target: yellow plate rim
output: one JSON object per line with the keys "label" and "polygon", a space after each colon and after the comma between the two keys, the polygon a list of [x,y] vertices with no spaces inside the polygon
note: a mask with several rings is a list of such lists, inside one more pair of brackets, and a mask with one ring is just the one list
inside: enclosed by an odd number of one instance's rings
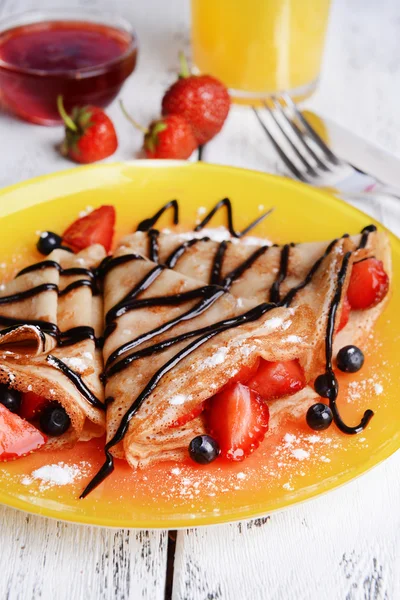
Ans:
{"label": "yellow plate rim", "polygon": [[[153,530],[178,529],[216,525],[261,517],[301,504],[339,488],[356,479],[384,461],[400,449],[400,432],[392,437],[386,445],[359,466],[356,475],[352,468],[338,476],[334,476],[317,483],[314,490],[308,490],[307,497],[299,500],[288,497],[274,508],[266,511],[261,507],[246,507],[235,516],[216,515],[211,517],[198,515],[195,523],[188,522],[184,525],[175,524],[170,516],[164,524],[159,518],[153,521],[148,519],[142,525],[137,518],[127,519],[124,525],[116,525],[113,518],[100,517],[96,519],[79,514],[67,515],[64,511],[61,517],[58,510],[33,505],[27,501],[16,498],[0,491],[0,504],[28,513],[71,523],[116,529],[123,527],[129,529],[149,529]],[[324,190],[278,175],[244,168],[202,162],[193,163],[186,161],[170,160],[143,159],[81,166],[51,173],[26,180],[0,189],[0,201],[6,196],[22,190],[25,186],[39,184],[66,176],[81,174],[90,171],[131,167],[161,168],[166,169],[184,167],[205,168],[217,171],[222,170],[228,172],[243,172],[257,178],[279,180],[287,187],[296,189],[307,187],[308,193],[320,197],[328,197],[333,204],[344,205],[354,213],[364,217],[388,233],[392,243],[397,245],[400,254],[400,239],[384,225],[366,213]],[[4,208],[0,207],[0,218],[39,204],[54,200],[54,196],[48,199],[32,200],[14,198],[13,205]]]}

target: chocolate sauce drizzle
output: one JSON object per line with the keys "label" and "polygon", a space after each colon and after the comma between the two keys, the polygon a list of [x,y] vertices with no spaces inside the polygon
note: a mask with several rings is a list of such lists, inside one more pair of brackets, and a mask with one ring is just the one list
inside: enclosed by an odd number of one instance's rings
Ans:
{"label": "chocolate sauce drizzle", "polygon": [[[113,374],[122,370],[128,367],[134,359],[129,355],[119,362],[114,365],[112,370],[107,368],[115,360],[120,356],[126,352],[162,333],[167,331],[179,323],[197,317],[208,309],[221,296],[225,293],[224,289],[218,286],[205,286],[200,288],[176,295],[144,299],[130,302],[123,314],[128,310],[133,310],[139,308],[154,306],[173,305],[180,304],[187,301],[201,297],[202,300],[184,313],[152,330],[141,335],[117,348],[109,357],[106,363],[106,368],[104,375],[105,380]],[[118,318],[122,314],[113,314],[113,318]],[[196,330],[193,335],[198,335]]]}
{"label": "chocolate sauce drizzle", "polygon": [[[145,400],[153,391],[164,376],[171,370],[182,360],[208,341],[218,334],[226,330],[243,324],[249,322],[257,320],[275,306],[268,303],[264,303],[254,308],[242,315],[208,326],[200,336],[166,362],[151,378],[143,390],[122,418],[118,428],[113,437],[109,440],[105,446],[106,461],[99,471],[89,483],[81,494],[80,498],[84,498],[108,476],[114,469],[114,459],[110,452],[111,448],[122,441],[128,429],[131,420]],[[199,332],[194,332],[196,336]]]}
{"label": "chocolate sauce drizzle", "polygon": [[318,270],[325,258],[331,253],[338,241],[338,239],[334,239],[328,246],[325,251],[323,255],[317,260],[311,268],[303,281],[296,286],[289,290],[283,299],[281,300],[280,305],[284,307],[289,307],[296,295],[300,290],[305,288],[312,280],[315,274]]}
{"label": "chocolate sauce drizzle", "polygon": [[[26,267],[17,273],[16,278],[36,271],[50,268],[54,268],[63,276],[72,276],[83,275],[88,279],[82,279],[72,282],[60,291],[57,285],[52,283],[45,283],[24,291],[7,296],[0,297],[0,305],[5,304],[22,301],[33,297],[41,293],[49,291],[55,291],[61,297],[78,288],[84,286],[90,287],[93,294],[97,293],[97,287],[95,275],[91,270],[78,267],[63,269],[58,262],[49,260],[45,260]],[[31,325],[37,327],[41,332],[57,338],[59,345],[72,345],[84,340],[84,331],[86,334],[86,338],[95,339],[92,328],[75,328],[61,334],[58,327],[55,324],[40,320],[19,319],[10,317],[0,316],[0,325],[11,326],[6,330],[0,331],[0,336],[4,335],[11,327],[16,328],[22,325]],[[64,342],[68,339],[68,343]]]}
{"label": "chocolate sauce drizzle", "polygon": [[[225,253],[231,242],[225,240],[219,244],[213,261],[209,284],[188,292],[167,296],[138,299],[138,295],[148,288],[166,268],[173,269],[186,251],[194,245],[209,240],[209,237],[188,239],[172,252],[163,264],[159,264],[159,231],[153,228],[161,216],[169,209],[173,209],[173,222],[176,226],[179,221],[179,205],[175,199],[166,204],[150,218],[139,223],[137,230],[147,232],[149,241],[149,257],[156,265],[118,304],[109,310],[105,318],[106,328],[104,334],[105,338],[116,329],[116,320],[130,310],[154,306],[174,306],[200,298],[188,311],[150,331],[140,335],[116,349],[108,358],[103,376],[105,381],[125,369],[136,360],[159,353],[172,346],[191,338],[196,338],[165,363],[154,375],[124,415],[115,434],[105,446],[106,461],[100,470],[84,490],[80,498],[85,497],[113,471],[114,463],[110,449],[122,440],[128,429],[130,421],[164,376],[182,360],[215,336],[224,331],[258,319],[277,305],[288,307],[298,292],[309,284],[325,259],[334,248],[338,240],[334,240],[329,244],[324,253],[314,264],[303,281],[288,291],[282,300],[280,288],[287,275],[291,248],[295,244],[287,244],[282,247],[278,274],[269,291],[270,302],[262,303],[243,314],[202,328],[181,334],[125,355],[138,346],[169,330],[177,324],[194,318],[209,309],[255,261],[268,250],[269,246],[260,246],[242,263],[223,278],[222,269]],[[332,348],[336,314],[339,305],[351,252],[344,257],[337,281],[336,291],[329,310],[325,344],[326,362],[326,377],[330,379],[331,387],[329,401],[335,423],[343,433],[354,434],[363,430],[373,415],[373,411],[367,410],[358,426],[348,427],[341,418],[336,405],[338,386],[332,367]],[[82,275],[86,278],[68,284],[58,295],[62,296],[81,286],[90,287],[95,294],[98,284],[112,269],[136,260],[145,260],[142,256],[132,253],[113,258],[107,256],[95,271],[81,268],[64,269],[55,261],[45,260],[20,270],[17,276],[48,268],[55,268],[63,275]],[[57,338],[59,346],[69,346],[86,339],[93,339],[98,347],[103,340],[97,339],[92,327],[76,327],[61,333],[55,324],[37,320],[22,323],[38,327],[45,348],[45,333]],[[50,354],[46,360],[64,374],[91,405],[103,410],[115,399],[108,397],[104,406],[85,384],[80,376],[72,370],[61,360]],[[241,238],[271,213],[271,209],[259,217],[240,232],[234,229],[232,205],[227,197],[214,206],[193,231],[197,232],[205,227],[219,210],[225,209],[227,214],[227,226],[232,237]],[[43,284],[19,294],[0,298],[0,304],[22,300],[48,290],[58,291],[56,284]],[[22,324],[18,320],[0,316],[0,324],[8,326],[0,335],[8,333]],[[373,224],[363,229],[358,249],[366,247],[369,234],[377,229]]]}
{"label": "chocolate sauce drizzle", "polygon": [[104,411],[105,407],[101,401],[96,397],[86,385],[80,376],[74,371],[69,368],[64,362],[53,355],[49,354],[46,358],[46,361],[52,366],[60,370],[73,384],[77,389],[81,395],[85,398],[87,402],[96,408]]}
{"label": "chocolate sauce drizzle", "polygon": [[[124,297],[124,298],[108,311],[105,318],[106,325],[109,326],[118,318],[130,310],[131,310],[134,305],[134,301],[137,295],[147,289],[158,277],[165,268],[163,265],[157,265],[146,274],[139,283],[134,286]],[[107,336],[105,332],[105,339]]]}
{"label": "chocolate sauce drizzle", "polygon": [[68,285],[62,290],[57,293],[61,297],[66,295],[70,292],[81,287],[90,287],[92,291],[92,293],[95,291],[94,284],[93,280],[90,280],[83,279],[72,282]]}
{"label": "chocolate sauce drizzle", "polygon": [[210,283],[212,285],[221,285],[221,273],[223,260],[229,243],[231,243],[227,241],[222,241],[219,245],[216,252],[211,270]]}
{"label": "chocolate sauce drizzle", "polygon": [[294,243],[284,245],[281,251],[280,264],[278,273],[276,279],[272,285],[270,291],[270,302],[277,304],[280,302],[280,287],[283,282],[287,276],[288,266],[289,262],[290,248],[294,246]]}
{"label": "chocolate sauce drizzle", "polygon": [[363,229],[361,233],[362,233],[361,239],[357,249],[362,249],[366,247],[368,240],[369,234],[376,231],[377,229],[375,225],[371,224],[372,225],[367,226]]}
{"label": "chocolate sauce drizzle", "polygon": [[45,269],[52,268],[56,269],[60,274],[67,276],[79,275],[83,275],[90,278],[94,278],[94,273],[89,269],[84,268],[80,267],[74,267],[63,269],[60,264],[55,261],[49,260],[45,260],[28,266],[24,268],[17,273],[16,278],[26,274]]}
{"label": "chocolate sauce drizzle", "polygon": [[[213,337],[223,331],[260,318],[263,314],[277,305],[289,307],[298,292],[310,283],[326,257],[331,253],[338,241],[334,240],[329,244],[324,253],[313,265],[303,281],[291,290],[281,299],[280,286],[287,276],[291,248],[295,244],[287,244],[281,249],[280,266],[276,279],[270,290],[270,302],[261,304],[242,315],[196,330],[172,337],[126,355],[130,351],[142,344],[167,331],[180,322],[194,318],[206,310],[263,254],[269,250],[268,246],[259,247],[238,267],[222,278],[222,267],[225,254],[230,242],[225,240],[219,244],[212,265],[209,285],[188,292],[167,296],[140,299],[136,297],[157,278],[164,268],[174,268],[179,260],[190,247],[210,238],[195,238],[186,241],[172,252],[163,265],[155,267],[114,307],[107,313],[106,320],[108,336],[116,327],[116,320],[128,311],[153,306],[177,305],[201,297],[201,301],[184,313],[154,329],[141,335],[117,348],[108,358],[103,376],[105,381],[127,368],[136,360],[159,353],[172,346],[194,337],[197,338],[165,363],[150,380],[123,417],[115,434],[105,446],[106,461],[79,497],[84,498],[114,470],[114,461],[110,449],[122,441],[128,429],[130,421],[164,376],[182,360]],[[346,253],[338,278],[336,291],[329,312],[326,336],[326,373],[331,377],[333,389],[329,400],[335,423],[343,432],[352,434],[361,431],[367,424],[372,416],[372,411],[366,411],[359,425],[355,427],[348,427],[341,418],[336,405],[337,391],[337,383],[332,368],[332,347],[336,313],[340,302],[342,289],[351,253]],[[147,231],[149,236],[149,255],[153,262],[159,263],[158,231],[153,229],[159,217],[171,206],[174,210],[174,224],[178,223],[178,206],[176,200],[166,205],[151,218],[141,222],[137,230]],[[243,232],[236,232],[233,226],[232,207],[229,199],[224,199],[216,205],[194,230],[198,231],[205,227],[217,211],[226,206],[229,231],[233,237],[240,238],[272,211],[270,211],[252,223]],[[116,266],[140,257],[133,255],[126,255],[107,261],[103,267],[102,276]],[[374,226],[364,228],[359,247],[366,247],[369,233],[375,230]],[[112,402],[114,398],[107,398],[107,405]]]}
{"label": "chocolate sauce drizzle", "polygon": [[65,347],[77,344],[78,343],[87,339],[90,339],[94,341],[97,346],[98,341],[95,335],[94,329],[89,326],[77,326],[66,331],[60,332],[58,340],[58,345],[61,347]]}
{"label": "chocolate sauce drizzle", "polygon": [[12,303],[22,301],[33,297],[47,291],[54,291],[58,292],[58,285],[50,283],[46,283],[34,287],[30,289],[7,296],[0,297],[0,305]]}
{"label": "chocolate sauce drizzle", "polygon": [[149,257],[152,262],[157,263],[159,262],[159,248],[158,241],[159,231],[155,229],[151,229],[148,231],[149,245]]}
{"label": "chocolate sauce drizzle", "polygon": [[209,237],[205,237],[201,238],[194,238],[186,241],[176,248],[165,261],[165,265],[167,268],[174,269],[179,259],[184,255],[187,250],[198,243],[211,241]]}
{"label": "chocolate sauce drizzle", "polygon": [[179,223],[179,206],[177,200],[172,200],[167,202],[164,206],[151,217],[144,220],[140,222],[137,228],[137,231],[142,231],[147,232],[150,228],[151,230],[160,218],[168,209],[173,208],[173,224],[176,225]]}
{"label": "chocolate sauce drizzle", "polygon": [[244,274],[246,270],[248,270],[259,257],[269,250],[269,246],[261,246],[252,253],[244,262],[229,273],[225,277],[221,283],[222,287],[227,291],[231,288],[232,284]]}
{"label": "chocolate sauce drizzle", "polygon": [[338,383],[333,370],[332,361],[333,340],[337,310],[341,300],[343,284],[344,284],[351,255],[351,252],[347,252],[344,256],[340,270],[337,277],[336,290],[329,309],[325,343],[326,369],[324,374],[328,387],[328,397],[330,406],[335,424],[343,433],[352,435],[360,433],[368,424],[374,414],[372,410],[366,410],[358,426],[352,427],[346,425],[340,416],[336,401],[338,394]]}
{"label": "chocolate sauce drizzle", "polygon": [[0,336],[4,334],[12,328],[16,329],[23,325],[30,325],[36,327],[40,329],[46,334],[52,337],[58,338],[59,332],[58,326],[52,323],[41,320],[37,320],[23,319],[23,321],[20,319],[2,316],[0,316],[0,325],[4,325],[7,329],[2,329],[0,332]]}
{"label": "chocolate sauce drizzle", "polygon": [[61,267],[57,262],[49,260],[45,260],[37,263],[35,263],[24,268],[17,273],[16,278],[26,274],[40,270],[43,270],[49,268],[53,268],[60,272],[61,268]]}
{"label": "chocolate sauce drizzle", "polygon": [[102,279],[113,269],[124,264],[137,260],[145,260],[143,256],[134,253],[130,253],[116,257],[107,256],[100,264],[96,271],[96,275],[98,279]]}
{"label": "chocolate sauce drizzle", "polygon": [[[51,283],[45,283],[12,295],[0,297],[0,305],[22,301],[47,291],[55,291],[61,297],[76,289],[84,286],[90,288],[93,294],[97,293],[96,275],[92,270],[79,267],[75,267],[63,269],[59,263],[49,260],[45,260],[26,267],[19,272],[16,277],[50,268],[55,269],[63,276],[81,276],[86,277],[70,283],[63,290],[59,290],[58,285]],[[43,352],[46,346],[45,334],[56,338],[59,347],[71,346],[87,339],[92,339],[98,347],[101,341],[97,339],[93,328],[88,326],[80,326],[61,333],[56,324],[40,320],[32,320],[0,316],[0,324],[7,327],[0,331],[0,337],[9,333],[24,325],[34,326],[40,334]],[[46,359],[49,363],[61,370],[65,376],[69,378],[84,398],[95,407],[105,410],[103,405],[88,388],[79,375],[70,369],[59,359],[49,354]]]}
{"label": "chocolate sauce drizzle", "polygon": [[[240,238],[247,234],[252,229],[270,215],[274,209],[270,209],[248,225],[243,231],[239,232],[235,230],[233,223],[233,212],[231,202],[229,198],[224,198],[215,205],[198,225],[193,229],[196,233],[205,227],[216,213],[221,209],[226,208],[227,216],[227,226],[232,237]],[[153,229],[159,219],[169,208],[173,208],[173,222],[176,226],[179,222],[179,206],[177,200],[172,200],[167,203],[150,218],[148,218],[140,222],[136,230],[146,232]]]}
{"label": "chocolate sauce drizzle", "polygon": [[215,205],[198,225],[194,229],[195,232],[201,231],[210,221],[217,212],[225,207],[227,215],[227,226],[230,233],[232,237],[239,238],[243,237],[245,235],[252,229],[266,218],[274,209],[270,209],[248,225],[245,229],[240,232],[236,231],[233,224],[233,213],[232,206],[231,202],[229,198],[224,198]]}

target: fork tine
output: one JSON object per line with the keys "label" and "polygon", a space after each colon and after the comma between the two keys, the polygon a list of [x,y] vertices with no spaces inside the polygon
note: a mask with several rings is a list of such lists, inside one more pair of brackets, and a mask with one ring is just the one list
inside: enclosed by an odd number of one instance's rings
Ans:
{"label": "fork tine", "polygon": [[[316,177],[319,175],[314,168],[301,153],[283,128],[276,116],[274,111],[270,108],[266,102],[262,103],[266,109],[269,113],[282,134],[290,146],[292,150],[303,164],[310,175]],[[274,104],[275,107],[275,101]]]}
{"label": "fork tine", "polygon": [[303,182],[307,182],[306,178],[302,174],[298,169],[282,150],[262,120],[256,108],[252,106],[253,111],[262,128],[267,135],[273,146],[276,151],[290,172],[298,179]]}
{"label": "fork tine", "polygon": [[312,138],[315,142],[330,160],[336,165],[340,165],[340,161],[338,158],[330,149],[315,130],[301,112],[300,112],[290,96],[286,92],[282,96],[287,105],[291,107],[295,113],[296,116],[302,124]]}
{"label": "fork tine", "polygon": [[287,124],[293,131],[297,138],[304,148],[312,157],[316,162],[319,168],[324,171],[328,171],[330,170],[329,166],[324,163],[321,159],[307,143],[302,132],[298,127],[296,123],[289,118],[284,109],[284,108],[279,100],[273,97],[272,100],[275,109],[280,114]]}

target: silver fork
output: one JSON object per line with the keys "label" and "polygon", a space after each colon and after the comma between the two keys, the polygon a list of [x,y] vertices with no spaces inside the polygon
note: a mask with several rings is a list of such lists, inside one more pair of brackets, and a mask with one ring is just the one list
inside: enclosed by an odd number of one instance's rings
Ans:
{"label": "silver fork", "polygon": [[261,116],[261,112],[253,106],[253,110],[260,124],[291,176],[296,179],[315,186],[333,188],[344,194],[385,194],[400,199],[400,190],[385,184],[373,176],[357,168],[335,155],[301,112],[287,93],[271,99],[272,108],[265,102],[264,106],[268,113],[268,121]]}

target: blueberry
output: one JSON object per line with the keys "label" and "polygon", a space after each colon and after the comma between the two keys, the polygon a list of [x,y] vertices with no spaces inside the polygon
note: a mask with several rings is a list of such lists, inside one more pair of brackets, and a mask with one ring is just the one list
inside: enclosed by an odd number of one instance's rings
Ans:
{"label": "blueberry", "polygon": [[309,427],[314,430],[325,430],[331,425],[333,418],[332,412],[330,408],[326,405],[322,403],[316,403],[309,408],[306,415],[306,421]]}
{"label": "blueberry", "polygon": [[0,403],[6,407],[9,410],[14,413],[18,413],[20,409],[21,405],[22,399],[21,393],[16,390],[8,388],[6,385],[2,384],[0,386]]}
{"label": "blueberry", "polygon": [[54,250],[62,246],[62,238],[57,234],[50,231],[45,231],[40,234],[39,239],[36,246],[39,252],[44,255],[48,255]]}
{"label": "blueberry", "polygon": [[314,384],[314,388],[318,395],[326,398],[333,399],[337,397],[338,391],[338,383],[335,376],[333,372],[328,371],[320,375],[316,378]]}
{"label": "blueberry", "polygon": [[337,360],[337,366],[340,370],[345,372],[352,373],[359,371],[362,367],[364,363],[364,355],[362,351],[357,347],[353,345],[349,345],[340,349],[337,355],[336,362]]}
{"label": "blueberry", "polygon": [[200,435],[192,439],[189,445],[189,454],[192,460],[200,464],[208,464],[215,460],[218,456],[220,452],[218,444],[211,436],[205,435]]}
{"label": "blueberry", "polygon": [[40,416],[40,426],[43,432],[51,436],[59,436],[65,433],[68,429],[70,425],[70,418],[64,408],[58,402],[52,402],[44,408]]}

